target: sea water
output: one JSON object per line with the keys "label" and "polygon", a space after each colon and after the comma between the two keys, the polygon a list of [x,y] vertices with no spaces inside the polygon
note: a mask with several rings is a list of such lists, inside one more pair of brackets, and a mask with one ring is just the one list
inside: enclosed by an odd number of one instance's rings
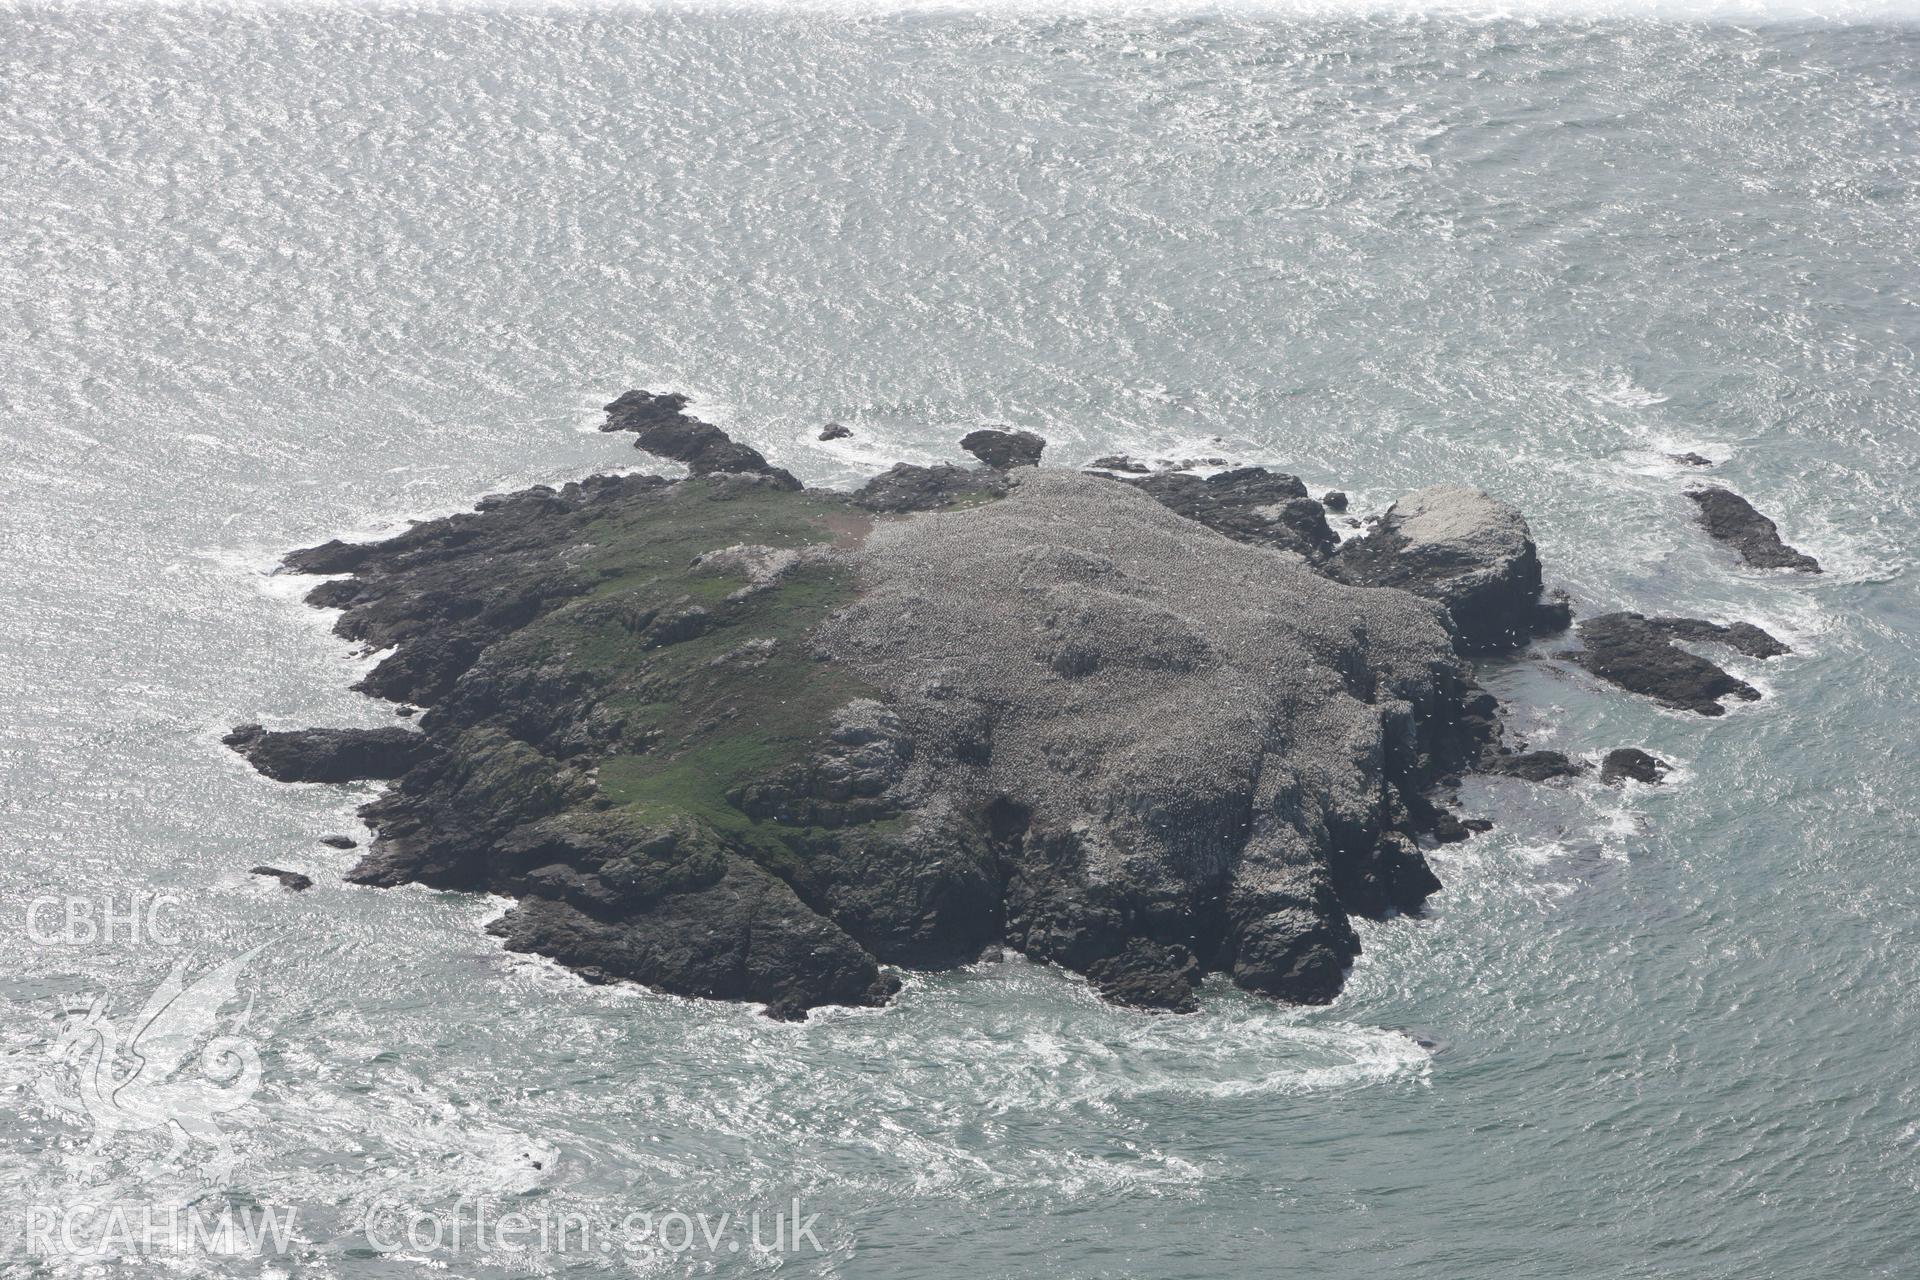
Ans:
{"label": "sea water", "polygon": [[[1920,782],[1915,782],[1920,30],[1885,6],[1825,17],[1747,6],[1573,12],[1302,4],[1163,11],[65,6],[0,8],[0,1060],[0,1266],[7,1274],[322,1277],[581,1275],[1584,1277],[1913,1276],[1920,1167]],[[375,789],[270,784],[218,743],[228,726],[394,723],[347,687],[367,665],[272,567],[287,549],[463,508],[485,493],[654,463],[595,427],[599,405],[628,387],[671,390],[812,484],[853,484],[893,460],[959,460],[957,437],[987,422],[1038,430],[1058,466],[1114,452],[1268,464],[1352,494],[1359,514],[1433,481],[1482,484],[1528,513],[1549,575],[1587,613],[1620,607],[1760,622],[1795,645],[1791,658],[1737,664],[1768,696],[1717,721],[1656,709],[1538,652],[1483,673],[1530,744],[1581,753],[1638,744],[1678,764],[1664,789],[1472,781],[1466,805],[1497,829],[1432,856],[1445,887],[1425,917],[1364,926],[1365,953],[1337,1004],[1290,1010],[1214,985],[1191,1018],[1107,1008],[1078,979],[1016,959],[909,979],[893,1007],[776,1025],[747,1008],[585,983],[484,933],[501,899],[341,883],[357,853],[320,847]],[[1827,565],[1822,577],[1745,570],[1691,524],[1689,449]],[[289,1240],[268,1250],[171,1249],[161,1228],[105,1232],[101,1212],[136,1205],[198,1212],[296,1209]],[[238,1056],[204,1064],[138,1038],[175,973]],[[139,1118],[177,1066],[212,1128],[184,1144]],[[574,1215],[592,1234],[547,1243],[452,1227],[517,1212],[536,1224]],[[248,873],[262,862],[312,875],[305,895]],[[192,984],[241,957],[229,992]]]}

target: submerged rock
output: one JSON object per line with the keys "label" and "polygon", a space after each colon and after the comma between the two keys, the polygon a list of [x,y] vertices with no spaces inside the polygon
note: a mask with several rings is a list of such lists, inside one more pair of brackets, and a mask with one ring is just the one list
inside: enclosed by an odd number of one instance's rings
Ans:
{"label": "submerged rock", "polygon": [[1717,486],[1688,491],[1686,495],[1698,507],[1697,520],[1711,537],[1735,548],[1746,563],[1763,568],[1785,568],[1814,573],[1822,571],[1816,559],[1784,543],[1780,538],[1775,523],[1757,511],[1746,498],[1730,490]]}
{"label": "submerged rock", "polygon": [[1588,767],[1584,762],[1575,760],[1560,752],[1551,750],[1539,750],[1498,756],[1487,761],[1484,766],[1486,772],[1536,782],[1543,782],[1558,778],[1578,776],[1586,772]]}
{"label": "submerged rock", "polygon": [[961,446],[988,466],[1000,470],[1038,465],[1046,444],[1046,439],[1030,431],[983,428],[970,432],[961,439]]}
{"label": "submerged rock", "polygon": [[1609,785],[1616,785],[1629,779],[1649,785],[1659,785],[1670,768],[1664,761],[1638,748],[1624,747],[1609,751],[1602,764],[1601,781]]}
{"label": "submerged rock", "polygon": [[313,881],[307,876],[300,873],[262,865],[252,868],[250,874],[277,879],[285,889],[297,892],[312,888]]}
{"label": "submerged rock", "polygon": [[1453,485],[1424,489],[1398,500],[1368,534],[1343,544],[1329,563],[1329,573],[1356,585],[1396,587],[1444,604],[1449,612],[1463,653],[1489,653],[1519,648],[1536,636],[1566,629],[1571,611],[1563,600],[1543,600],[1540,562],[1526,522],[1515,508],[1478,490]]}
{"label": "submerged rock", "polygon": [[1722,643],[1759,658],[1787,652],[1786,646],[1750,623],[1725,627],[1699,619],[1645,617],[1636,613],[1618,612],[1585,619],[1577,632],[1585,647],[1562,655],[1603,679],[1668,706],[1712,717],[1725,714],[1721,699],[1730,696],[1745,701],[1759,700],[1760,692],[1707,659],[1680,649],[1674,639],[1701,640]]}
{"label": "submerged rock", "polygon": [[1685,465],[1696,467],[1711,467],[1716,464],[1712,460],[1697,453],[1692,451],[1667,455],[1670,460]]}
{"label": "submerged rock", "polygon": [[257,770],[276,781],[333,783],[398,777],[425,759],[434,746],[426,736],[401,727],[374,729],[308,729],[292,731],[269,731],[256,724],[240,726],[222,738],[224,743],[244,756]]}

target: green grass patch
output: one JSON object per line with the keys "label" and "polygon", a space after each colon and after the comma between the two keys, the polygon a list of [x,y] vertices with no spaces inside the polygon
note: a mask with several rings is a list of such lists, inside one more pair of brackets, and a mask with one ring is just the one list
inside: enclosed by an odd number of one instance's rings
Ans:
{"label": "green grass patch", "polygon": [[[680,816],[703,823],[736,849],[776,871],[790,872],[822,833],[749,818],[726,801],[728,790],[808,757],[818,748],[836,708],[874,691],[837,668],[812,658],[811,634],[822,621],[853,599],[857,588],[850,568],[833,562],[802,564],[770,587],[736,603],[727,599],[747,583],[741,575],[692,570],[689,563],[703,553],[740,543],[792,548],[828,542],[861,519],[838,494],[750,489],[735,497],[725,482],[690,480],[594,522],[574,564],[600,579],[590,595],[536,621],[504,643],[518,660],[586,672],[604,706],[623,716],[626,749],[600,761],[599,790],[639,821],[664,824]],[[710,611],[709,630],[675,642],[650,648],[641,620],[695,606]]]}

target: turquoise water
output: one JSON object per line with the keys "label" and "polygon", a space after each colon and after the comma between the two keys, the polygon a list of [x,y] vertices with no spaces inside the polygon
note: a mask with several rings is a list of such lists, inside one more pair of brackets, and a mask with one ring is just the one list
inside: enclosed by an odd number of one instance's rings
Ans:
{"label": "turquoise water", "polygon": [[[4,1274],[308,1276],[756,1273],[847,1276],[1911,1276],[1920,1161],[1920,896],[1912,866],[1920,312],[1920,30],[1885,14],[1871,22],[1254,13],[1215,16],[6,7],[0,19],[0,907],[0,1211],[113,1203],[293,1206],[295,1238],[268,1258],[0,1249]],[[1277,1009],[1222,988],[1190,1019],[1105,1009],[1076,980],[1017,961],[911,980],[895,1008],[778,1026],[744,1009],[586,985],[483,934],[500,901],[339,884],[354,855],[317,846],[370,791],[267,784],[217,744],[233,722],[383,724],[388,712],[345,691],[364,665],[270,568],[284,549],[462,507],[482,494],[644,461],[594,427],[598,405],[626,386],[672,389],[812,483],[850,483],[893,459],[957,458],[956,437],[987,420],[1035,428],[1059,465],[1114,451],[1266,462],[1351,492],[1362,512],[1433,480],[1480,482],[1530,513],[1550,576],[1587,613],[1620,606],[1755,620],[1794,642],[1795,657],[1740,666],[1769,696],[1714,723],[1611,694],[1549,655],[1488,670],[1520,733],[1572,752],[1642,744],[1682,766],[1663,791],[1476,782],[1468,799],[1497,831],[1433,857],[1446,886],[1426,919],[1371,925],[1347,995],[1328,1010]],[[122,1029],[178,961],[196,973],[269,940],[240,982],[261,1085],[219,1123],[239,1162],[230,1188],[209,1194],[154,1135],[94,1133],[41,1095],[64,1003],[104,992]],[[608,1227],[632,1213],[818,1212],[819,1252],[375,1248],[361,1224],[384,1205],[450,1216],[461,1198]],[[1691,527],[1679,449],[1699,450],[1830,571],[1817,579],[1742,570]],[[137,893],[175,894],[164,937],[45,941],[40,896],[122,908]],[[246,872],[262,861],[315,876],[297,898]]]}

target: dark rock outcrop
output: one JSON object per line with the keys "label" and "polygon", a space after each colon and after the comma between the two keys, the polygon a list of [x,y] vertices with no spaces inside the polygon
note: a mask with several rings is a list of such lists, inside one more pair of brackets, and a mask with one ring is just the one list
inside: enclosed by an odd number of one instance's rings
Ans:
{"label": "dark rock outcrop", "polygon": [[1145,464],[1126,455],[1107,455],[1093,460],[1088,465],[1089,469],[1122,472],[1130,474],[1147,474],[1152,469]]}
{"label": "dark rock outcrop", "polygon": [[1459,647],[1466,653],[1493,653],[1519,648],[1536,636],[1566,629],[1571,611],[1563,599],[1542,600],[1541,567],[1525,518],[1513,507],[1478,490],[1454,485],[1421,490],[1398,501],[1368,534],[1343,544],[1327,566],[1330,574],[1357,585],[1396,587],[1444,604],[1452,618]]}
{"label": "dark rock outcrop", "polygon": [[826,425],[818,435],[818,439],[823,442],[827,442],[852,437],[853,431],[842,424],[835,422]]}
{"label": "dark rock outcrop", "polygon": [[1791,653],[1790,647],[1758,626],[1744,622],[1718,624],[1707,620],[1672,616],[1662,616],[1645,620],[1648,627],[1672,639],[1686,642],[1720,644],[1752,657],[1769,658]]}
{"label": "dark rock outcrop", "polygon": [[1758,700],[1760,692],[1707,659],[1688,652],[1674,643],[1675,639],[1722,643],[1754,656],[1765,657],[1787,652],[1786,647],[1762,630],[1745,623],[1726,627],[1697,619],[1645,617],[1637,613],[1621,612],[1596,616],[1583,621],[1577,632],[1585,647],[1562,655],[1603,679],[1668,706],[1708,716],[1725,714],[1721,699],[1730,696],[1746,701]]}
{"label": "dark rock outcrop", "polygon": [[1428,834],[1439,844],[1458,843],[1493,829],[1493,822],[1483,818],[1462,818],[1434,805]]}
{"label": "dark rock outcrop", "polygon": [[1670,767],[1662,760],[1639,748],[1623,747],[1609,751],[1602,764],[1601,779],[1604,784],[1615,785],[1630,780],[1650,785],[1659,785]]}
{"label": "dark rock outcrop", "polygon": [[961,439],[961,447],[990,467],[1002,471],[1017,467],[1037,466],[1046,446],[1046,439],[1030,431],[983,428],[970,432]]}
{"label": "dark rock outcrop", "polygon": [[1008,488],[1005,474],[990,469],[961,467],[945,464],[923,466],[901,463],[874,477],[852,497],[855,504],[875,513],[894,514],[936,510],[957,504],[990,500],[1004,494]]}
{"label": "dark rock outcrop", "polygon": [[[308,604],[344,610],[333,630],[373,651],[391,651],[355,688],[371,696],[423,706],[439,701],[488,646],[596,586],[596,577],[556,555],[559,547],[578,541],[592,523],[646,495],[666,491],[672,483],[654,476],[600,476],[554,489],[543,486],[482,500],[475,511],[423,522],[394,538],[367,544],[330,543],[286,556],[284,571],[311,574],[352,573],[351,579],[322,583],[306,596]],[[757,480],[741,476],[737,483],[751,485]]]}
{"label": "dark rock outcrop", "polygon": [[677,394],[660,395],[633,389],[605,406],[607,416],[602,431],[634,431],[638,448],[686,464],[692,474],[743,473],[764,475],[783,488],[798,489],[801,483],[786,470],[772,466],[760,452],[731,439],[724,431],[684,413],[688,398]]}
{"label": "dark rock outcrop", "polygon": [[312,888],[313,881],[307,876],[300,873],[262,865],[252,868],[250,874],[277,879],[285,889],[297,892]]}
{"label": "dark rock outcrop", "polygon": [[1667,455],[1670,460],[1684,465],[1696,467],[1711,467],[1715,465],[1713,461],[1695,452],[1690,451],[1681,453]]}
{"label": "dark rock outcrop", "polygon": [[318,842],[325,846],[339,850],[346,850],[358,847],[358,842],[352,837],[342,834],[323,836]]}
{"label": "dark rock outcrop", "polygon": [[[681,994],[764,1002],[770,1015],[782,1019],[804,1018],[806,1009],[822,1004],[867,1005],[884,1003],[900,984],[877,971],[872,958],[840,929],[804,905],[787,884],[747,860],[728,856],[713,881],[661,896],[647,911],[645,927],[637,927],[590,904],[575,904],[563,891],[552,897],[533,891],[487,928],[511,950],[544,954],[581,971],[592,980],[627,979]],[[561,867],[535,885],[548,893],[567,868]]]}
{"label": "dark rock outcrop", "polygon": [[1326,520],[1323,506],[1309,497],[1304,484],[1296,477],[1254,466],[1202,476],[1181,472],[1166,472],[1127,482],[1171,510],[1240,542],[1292,551],[1316,563],[1324,560],[1339,542]]}
{"label": "dark rock outcrop", "polygon": [[1178,944],[1162,945],[1143,938],[1133,938],[1119,953],[1093,961],[1086,972],[1100,994],[1112,1002],[1138,1008],[1190,1013],[1198,1007],[1196,987],[1202,976],[1200,966],[1186,949]]}
{"label": "dark rock outcrop", "polygon": [[1588,766],[1557,751],[1549,750],[1538,750],[1494,756],[1484,762],[1483,767],[1486,772],[1538,783],[1558,778],[1579,776],[1587,771]]}
{"label": "dark rock outcrop", "polygon": [[1721,487],[1714,486],[1688,491],[1686,496],[1697,505],[1697,520],[1712,538],[1732,546],[1749,565],[1765,568],[1785,568],[1820,574],[1821,568],[1816,559],[1784,543],[1773,521],[1760,513],[1743,496]]}
{"label": "dark rock outcrop", "polygon": [[271,732],[256,724],[240,726],[224,737],[222,741],[245,757],[258,771],[278,781],[335,783],[399,777],[427,757],[433,748],[430,738],[401,727],[374,729],[311,729]]}
{"label": "dark rock outcrop", "polygon": [[1321,499],[1323,507],[1328,511],[1339,513],[1344,513],[1348,510],[1349,502],[1348,496],[1344,491],[1334,490],[1324,494]]}

